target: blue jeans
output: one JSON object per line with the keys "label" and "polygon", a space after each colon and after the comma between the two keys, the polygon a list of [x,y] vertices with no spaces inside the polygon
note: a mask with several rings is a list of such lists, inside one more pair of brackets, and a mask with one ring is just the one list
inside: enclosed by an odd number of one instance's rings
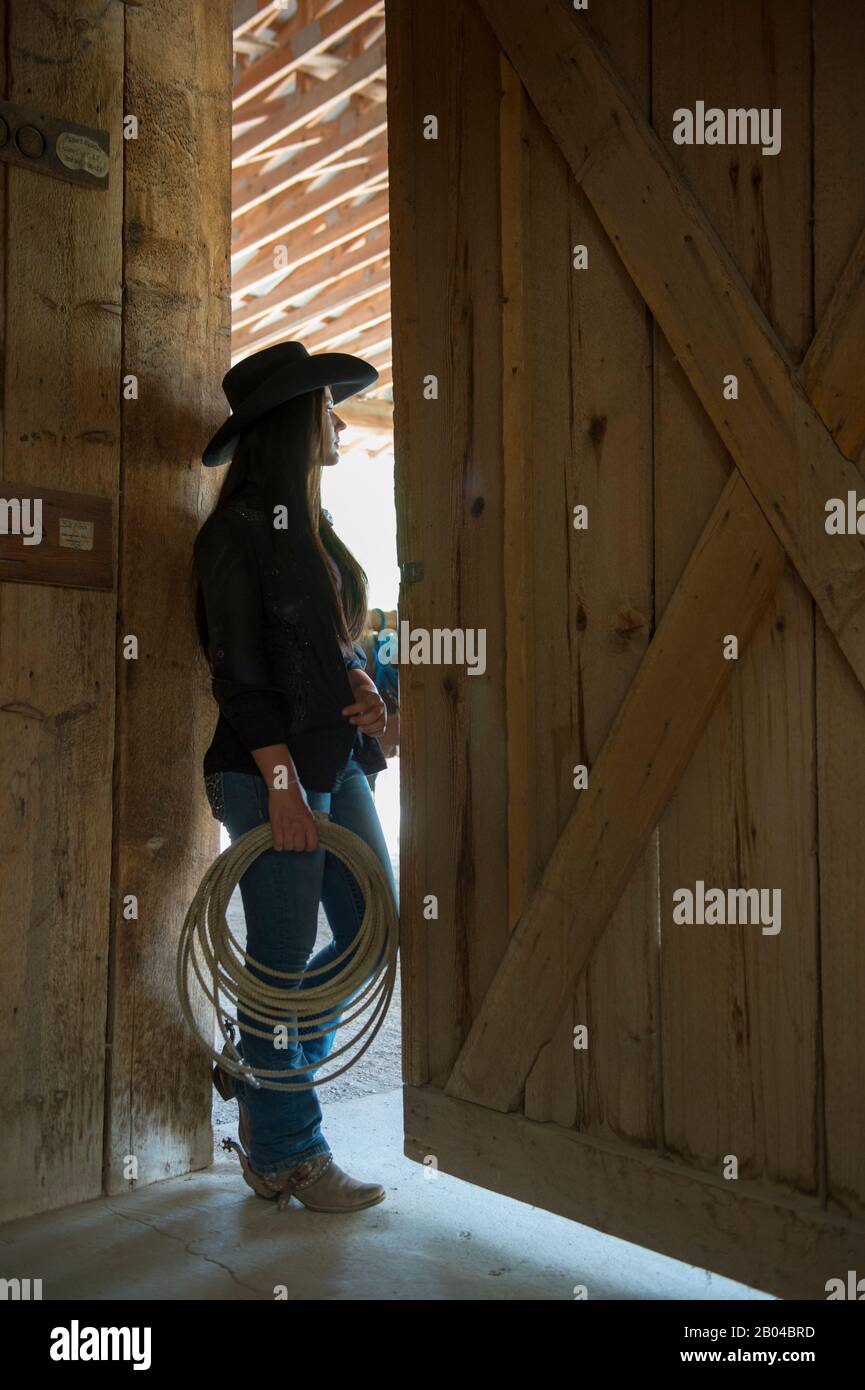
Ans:
{"label": "blue jeans", "polygon": [[[246,922],[248,954],[272,970],[298,973],[325,967],[350,946],[361,926],[365,903],[360,887],[343,862],[320,846],[315,852],[265,850],[249,867],[239,881]],[[249,1116],[249,1159],[253,1168],[266,1174],[286,1169],[330,1148],[321,1131],[322,1111],[313,1087],[295,1092],[257,1087],[236,1077],[238,1099],[247,1107]],[[398,892],[386,843],[364,769],[351,757],[329,793],[304,790],[310,810],[329,813],[332,821],[354,832],[372,847],[383,864],[397,905]],[[288,1047],[276,1048],[272,1039],[257,1037],[244,1029],[244,1022],[265,1030],[241,1010],[238,1015],[241,1039],[239,1049],[245,1063],[258,1069],[293,1069],[324,1061],[334,1044],[335,1031],[301,1042],[303,1032],[290,1031]],[[232,840],[268,820],[268,790],[262,776],[246,773],[222,772],[223,821]],[[310,960],[317,933],[318,904],[323,904],[333,939]],[[286,982],[289,989],[322,984],[345,967],[350,957],[333,971]],[[307,1029],[332,1028],[340,1016],[329,1009],[327,1021]],[[246,968],[273,986],[279,982],[248,964]],[[301,1083],[313,1080],[314,1068],[298,1076]]]}

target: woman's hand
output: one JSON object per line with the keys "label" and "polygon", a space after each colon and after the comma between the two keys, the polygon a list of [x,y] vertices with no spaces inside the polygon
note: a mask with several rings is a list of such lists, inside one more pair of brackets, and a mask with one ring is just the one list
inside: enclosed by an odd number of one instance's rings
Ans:
{"label": "woman's hand", "polygon": [[268,807],[273,840],[273,848],[277,850],[314,851],[319,847],[319,836],[317,824],[297,784],[284,788],[270,789],[268,795]]}
{"label": "woman's hand", "polygon": [[320,845],[317,825],[304,797],[294,763],[285,743],[254,748],[251,753],[268,788],[268,806],[274,849],[281,850],[314,851]]}
{"label": "woman's hand", "polygon": [[356,702],[342,709],[342,714],[348,717],[350,722],[358,727],[361,732],[374,736],[384,733],[387,723],[387,711],[385,703],[374,684],[370,681],[369,684],[356,684],[354,690]]}

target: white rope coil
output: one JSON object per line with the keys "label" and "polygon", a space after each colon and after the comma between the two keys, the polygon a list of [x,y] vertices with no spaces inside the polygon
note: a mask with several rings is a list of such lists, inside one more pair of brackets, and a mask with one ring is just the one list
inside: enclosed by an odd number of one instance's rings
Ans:
{"label": "white rope coil", "polygon": [[[250,864],[273,845],[269,821],[241,836],[216,859],[203,878],[184,920],[177,954],[177,988],[182,1012],[197,1041],[223,1069],[255,1086],[278,1091],[311,1089],[344,1073],[368,1049],[383,1022],[395,985],[399,919],[390,884],[377,854],[359,836],[331,821],[324,813],[314,812],[321,846],[344,862],[363,893],[366,910],[358,933],[350,945],[328,965],[311,971],[282,972],[263,965],[240,946],[227,925],[226,910],[235,887]],[[296,1028],[303,1027],[303,1041],[335,1031],[371,1010],[347,1044],[330,1052],[328,1062],[348,1052],[369,1029],[371,1033],[359,1051],[337,1070],[304,1083],[294,1079],[320,1062],[297,1068],[255,1069],[242,1060],[227,1029],[226,1010],[241,1011],[261,1027],[243,1021],[243,1031],[274,1043],[278,1039],[297,1040]],[[213,1005],[228,1052],[219,1053],[201,1033],[190,999],[191,971]],[[291,988],[259,979],[246,968],[247,963],[275,981],[300,980],[331,971],[350,955],[352,959],[327,982]],[[360,1008],[327,1027],[349,1000]]]}

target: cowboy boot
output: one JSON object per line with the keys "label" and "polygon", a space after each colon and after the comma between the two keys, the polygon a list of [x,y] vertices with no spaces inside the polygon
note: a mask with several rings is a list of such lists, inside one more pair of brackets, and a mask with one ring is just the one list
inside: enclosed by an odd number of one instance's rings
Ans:
{"label": "cowboy boot", "polygon": [[336,1213],[359,1210],[379,1203],[387,1195],[381,1184],[361,1182],[348,1175],[335,1163],[332,1153],[327,1152],[303,1161],[289,1172],[282,1193],[294,1196],[311,1210]]}
{"label": "cowboy boot", "polygon": [[[359,1210],[378,1203],[385,1198],[385,1189],[379,1184],[358,1182],[337,1166],[330,1152],[314,1156],[289,1169],[263,1175],[254,1169],[249,1160],[249,1113],[237,1091],[236,1078],[217,1064],[213,1069],[213,1084],[223,1099],[237,1099],[239,1116],[238,1133],[240,1143],[224,1139],[223,1148],[237,1151],[244,1179],[258,1197],[268,1200],[276,1200],[279,1211],[286,1208],[294,1195],[309,1209],[330,1212]],[[229,1050],[225,1044],[223,1054]]]}
{"label": "cowboy boot", "polygon": [[242,1148],[232,1140],[223,1140],[223,1148],[237,1151],[245,1181],[259,1197],[269,1200],[276,1200],[278,1209],[283,1210],[289,1205],[294,1195],[309,1209],[334,1213],[360,1210],[384,1200],[386,1190],[378,1184],[360,1182],[352,1178],[337,1166],[330,1151],[316,1155],[288,1169],[264,1174],[254,1169]]}

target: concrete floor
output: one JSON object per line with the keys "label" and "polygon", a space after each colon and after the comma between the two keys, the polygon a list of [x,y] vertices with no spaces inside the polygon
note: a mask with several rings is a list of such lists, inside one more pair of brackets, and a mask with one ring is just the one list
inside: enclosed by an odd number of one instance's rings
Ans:
{"label": "concrete floor", "polygon": [[[583,1284],[593,1300],[762,1300],[770,1296],[418,1165],[402,1155],[399,979],[388,1015],[368,1052],[346,1074],[321,1087],[325,1134],[339,1164],[355,1177],[382,1182],[388,1195],[378,1206],[346,1216],[310,1212],[295,1201],[282,1214],[254,1195],[243,1181],[237,1159],[220,1148],[222,1138],[238,1136],[236,1103],[213,1099],[215,1165],[207,1171],[152,1185],[126,1196],[101,1199],[0,1226],[0,1277],[41,1278],[45,1300],[272,1300],[284,1285],[290,1299],[383,1301],[440,1300],[573,1300],[574,1285]],[[393,780],[377,790],[398,879],[397,817],[383,794],[393,795]],[[229,906],[229,923],[239,942],[246,940],[239,892]],[[316,949],[331,938],[322,912]]]}
{"label": "concrete floor", "polygon": [[150,1186],[122,1198],[106,1198],[0,1226],[0,1276],[43,1279],[43,1299],[108,1300],[272,1300],[283,1285],[290,1299],[381,1301],[442,1300],[572,1300],[574,1285],[585,1284],[591,1300],[725,1300],[769,1298],[761,1293],[443,1174],[428,1177],[428,1170],[402,1156],[402,1092],[398,1089],[326,1105],[327,1136],[338,1162],[355,1177],[382,1182],[388,1194],[380,1205],[349,1215],[314,1213],[294,1202],[281,1214],[246,1188],[235,1156],[218,1150],[213,1169]]}

